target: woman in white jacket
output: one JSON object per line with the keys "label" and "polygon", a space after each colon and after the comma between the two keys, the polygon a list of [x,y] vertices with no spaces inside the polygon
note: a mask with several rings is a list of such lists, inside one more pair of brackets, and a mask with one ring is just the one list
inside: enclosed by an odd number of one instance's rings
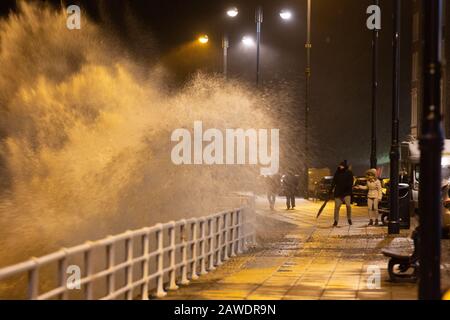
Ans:
{"label": "woman in white jacket", "polygon": [[371,169],[366,172],[367,184],[366,186],[357,186],[357,188],[362,189],[368,190],[367,200],[368,204],[369,226],[374,225],[372,224],[378,225],[378,204],[382,198],[382,188],[381,183],[377,177],[377,169]]}

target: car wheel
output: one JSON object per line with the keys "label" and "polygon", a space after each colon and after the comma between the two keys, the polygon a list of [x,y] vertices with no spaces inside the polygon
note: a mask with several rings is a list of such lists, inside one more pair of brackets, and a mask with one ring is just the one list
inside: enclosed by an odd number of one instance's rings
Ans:
{"label": "car wheel", "polygon": [[387,218],[388,220],[388,215],[387,213],[383,213],[381,219],[382,224],[385,226],[389,225],[388,224],[388,222]]}

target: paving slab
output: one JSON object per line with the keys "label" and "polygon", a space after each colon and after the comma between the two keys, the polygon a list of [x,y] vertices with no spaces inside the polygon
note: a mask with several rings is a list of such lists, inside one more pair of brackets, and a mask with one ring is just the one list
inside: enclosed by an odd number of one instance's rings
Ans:
{"label": "paving slab", "polygon": [[[270,211],[264,198],[257,198],[258,245],[245,254],[232,258],[214,270],[176,291],[172,291],[163,299],[214,299],[287,300],[349,300],[360,299],[364,300],[417,299],[417,284],[396,284],[388,281],[387,264],[388,260],[381,253],[381,249],[393,242],[395,246],[399,241],[388,235],[386,227],[367,226],[367,208],[353,206],[353,226],[348,225],[344,210],[341,211],[340,225],[336,228],[332,228],[333,216],[333,203],[327,206],[319,219],[315,217],[322,203],[298,199],[296,209],[287,211],[283,207],[283,199],[278,199],[275,211]],[[367,285],[373,274],[371,270],[378,268],[380,275],[379,288],[374,288]],[[409,230],[402,230],[400,237],[407,238],[410,234]]]}

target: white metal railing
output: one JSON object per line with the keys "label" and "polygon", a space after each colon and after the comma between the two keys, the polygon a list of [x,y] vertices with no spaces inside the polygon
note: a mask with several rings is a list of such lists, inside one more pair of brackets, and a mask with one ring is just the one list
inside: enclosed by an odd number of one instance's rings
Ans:
{"label": "white metal railing", "polygon": [[[244,252],[249,244],[254,243],[253,213],[252,200],[247,197],[242,197],[245,206],[204,217],[187,219],[153,226],[108,237],[97,241],[89,242],[70,248],[64,248],[56,252],[1,269],[0,270],[0,284],[14,277],[26,275],[27,288],[27,298],[40,300],[51,299],[70,299],[71,292],[78,292],[68,286],[68,268],[71,258],[82,256],[82,274],[77,281],[79,285],[78,299],[131,299],[135,298],[148,299],[152,293],[157,297],[166,296],[166,290],[176,290],[179,284],[188,284],[191,279],[195,279],[220,265],[231,257]],[[40,270],[50,264],[56,264],[56,285],[43,290],[39,280]],[[100,280],[105,280],[101,294],[94,294],[95,285]],[[93,260],[99,260],[97,254],[100,250],[104,257],[104,266],[98,270],[98,264]],[[116,282],[121,273],[123,285],[119,287]],[[123,256],[122,261],[115,258],[119,255]]]}

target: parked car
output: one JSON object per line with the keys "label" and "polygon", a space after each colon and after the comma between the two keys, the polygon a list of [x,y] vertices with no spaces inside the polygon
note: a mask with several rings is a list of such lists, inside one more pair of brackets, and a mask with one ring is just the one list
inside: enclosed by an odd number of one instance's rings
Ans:
{"label": "parked car", "polygon": [[366,177],[356,177],[353,185],[352,194],[352,203],[356,203],[358,206],[361,205],[367,205],[367,198],[368,190],[355,188],[358,186],[365,186],[367,185],[367,181]]}
{"label": "parked car", "polygon": [[443,237],[449,240],[450,236],[450,186],[448,182],[447,184],[443,185],[442,190],[443,209],[442,214],[442,219]]}
{"label": "parked car", "polygon": [[319,200],[324,200],[328,199],[330,192],[331,187],[333,179],[333,176],[325,176],[320,180],[316,186],[316,198],[321,199]]}
{"label": "parked car", "polygon": [[312,197],[317,199],[317,189],[318,185],[323,177],[330,176],[331,172],[329,168],[309,168],[308,171],[308,198]]}
{"label": "parked car", "polygon": [[382,194],[383,194],[381,202],[379,204],[379,208],[387,208],[389,207],[388,202],[388,195],[389,183],[390,179],[388,178],[380,178],[382,189]]}

